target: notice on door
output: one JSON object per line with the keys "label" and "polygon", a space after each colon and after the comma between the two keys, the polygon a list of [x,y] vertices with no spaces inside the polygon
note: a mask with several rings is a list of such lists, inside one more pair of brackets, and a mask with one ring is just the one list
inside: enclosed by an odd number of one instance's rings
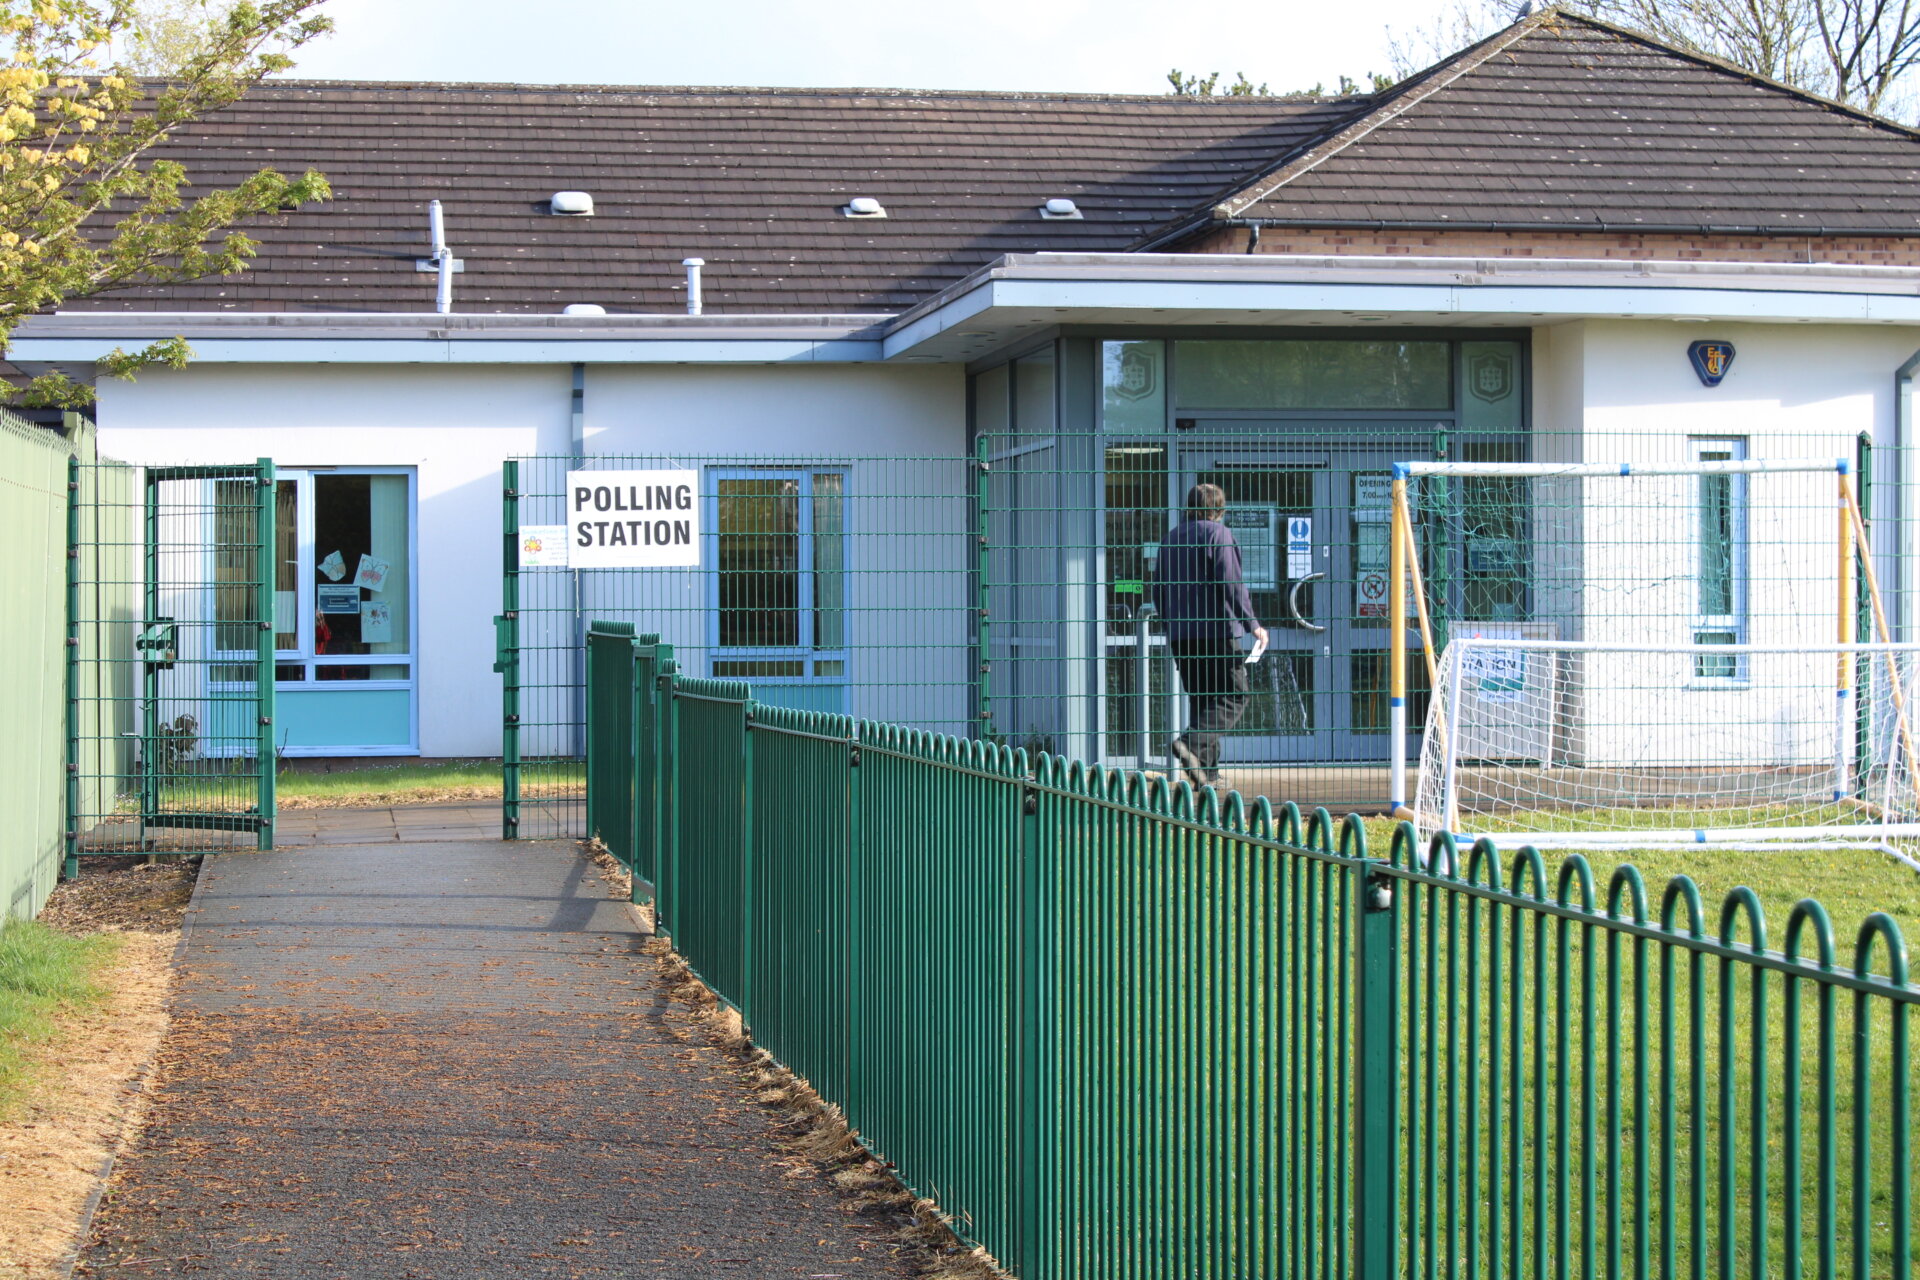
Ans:
{"label": "notice on door", "polygon": [[698,472],[693,470],[569,471],[566,480],[567,499],[568,563],[573,568],[699,566],[701,532]]}
{"label": "notice on door", "polygon": [[1298,581],[1314,574],[1313,564],[1312,519],[1306,516],[1292,516],[1288,518],[1287,573],[1289,578]]}
{"label": "notice on door", "polygon": [[1276,587],[1276,539],[1277,511],[1271,506],[1249,505],[1229,505],[1224,514],[1224,523],[1233,534],[1240,551],[1243,581],[1250,591],[1273,591]]}

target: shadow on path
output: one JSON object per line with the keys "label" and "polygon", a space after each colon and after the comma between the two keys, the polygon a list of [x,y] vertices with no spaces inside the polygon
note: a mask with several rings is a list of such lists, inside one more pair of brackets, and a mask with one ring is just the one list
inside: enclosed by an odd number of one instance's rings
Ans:
{"label": "shadow on path", "polygon": [[738,1068],[715,1049],[683,1037],[662,1000],[653,958],[639,951],[635,916],[571,845],[485,842],[393,843],[207,858],[193,914],[175,1019],[147,1130],[121,1163],[77,1275],[305,1277],[718,1276],[878,1277],[911,1275],[884,1222],[852,1213],[812,1166],[785,1155],[773,1143],[773,1116],[752,1102]]}

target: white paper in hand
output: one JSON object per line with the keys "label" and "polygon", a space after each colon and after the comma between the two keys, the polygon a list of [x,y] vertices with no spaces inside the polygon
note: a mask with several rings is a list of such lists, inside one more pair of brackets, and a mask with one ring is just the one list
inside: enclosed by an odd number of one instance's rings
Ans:
{"label": "white paper in hand", "polygon": [[1268,649],[1267,637],[1263,635],[1255,636],[1253,647],[1247,652],[1245,663],[1249,665],[1257,663]]}

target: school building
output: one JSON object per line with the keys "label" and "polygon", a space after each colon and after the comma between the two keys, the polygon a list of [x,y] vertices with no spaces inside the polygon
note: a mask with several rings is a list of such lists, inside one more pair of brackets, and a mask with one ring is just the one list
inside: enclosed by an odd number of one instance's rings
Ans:
{"label": "school building", "polygon": [[[1347,97],[1197,98],[946,92],[275,82],[178,136],[170,151],[204,182],[231,182],[262,166],[327,173],[336,198],[250,230],[261,252],[244,277],[89,298],[24,325],[11,354],[26,369],[79,368],[106,352],[180,334],[195,351],[189,368],[99,385],[100,452],[147,466],[275,462],[276,749],[290,756],[497,756],[563,759],[579,752],[581,628],[600,617],[663,633],[685,672],[750,680],[760,698],[1055,750],[1113,765],[1159,765],[1178,718],[1162,635],[1142,608],[1157,543],[1190,483],[1222,483],[1257,608],[1274,636],[1229,765],[1290,771],[1299,789],[1338,803],[1377,801],[1388,748],[1387,655],[1419,635],[1390,633],[1386,589],[1389,474],[1398,461],[1644,463],[1781,458],[1842,458],[1860,489],[1896,638],[1914,637],[1912,376],[1920,350],[1920,134],[1585,17],[1547,11],[1381,93]],[[1614,501],[1591,488],[1553,508],[1501,485],[1458,482],[1421,536],[1435,625],[1569,640],[1606,638],[1605,611],[1546,583],[1537,552],[1551,524],[1590,580],[1612,571],[1694,584],[1663,595],[1654,642],[1760,644],[1829,624],[1837,597],[1830,476],[1761,502],[1758,479]],[[697,560],[655,568],[586,568],[523,536],[564,527],[571,472],[694,472]],[[509,632],[520,656],[517,712],[503,713],[499,650]],[[1818,532],[1770,534],[1784,509],[1820,513]],[[1735,662],[1692,672],[1706,694],[1747,675]]]}

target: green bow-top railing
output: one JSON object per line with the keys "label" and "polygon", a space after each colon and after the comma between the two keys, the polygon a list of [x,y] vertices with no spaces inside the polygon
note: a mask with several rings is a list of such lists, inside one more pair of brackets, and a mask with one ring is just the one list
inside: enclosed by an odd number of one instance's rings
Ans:
{"label": "green bow-top railing", "polygon": [[1366,823],[1267,806],[991,745],[754,703],[746,685],[677,675],[668,646],[596,623],[590,642],[589,787],[598,836],[631,868],[676,948],[741,1015],[755,1040],[842,1108],[869,1148],[1021,1277],[1085,1280],[1179,1277],[1908,1277],[1914,1250],[1907,948],[1892,918],[1874,913],[1848,942],[1812,900],[1793,907],[1776,951],[1755,895],[1736,889],[1714,913],[1684,876],[1654,895],[1630,865],[1601,880],[1580,856],[1551,867],[1531,848],[1508,855],[1394,828],[1385,860],[1368,855]]}

